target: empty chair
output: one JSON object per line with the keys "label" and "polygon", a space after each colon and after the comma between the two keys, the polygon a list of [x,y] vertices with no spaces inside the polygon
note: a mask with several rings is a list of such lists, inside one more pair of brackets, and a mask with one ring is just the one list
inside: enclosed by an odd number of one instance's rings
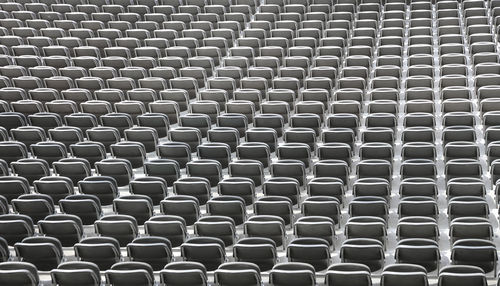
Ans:
{"label": "empty chair", "polygon": [[[7,87],[5,87],[1,89],[0,95],[1,99],[6,101],[9,103],[15,102],[16,101],[28,99],[26,92],[23,89],[19,88]],[[3,75],[5,71],[2,71]]]}
{"label": "empty chair", "polygon": [[65,146],[63,143],[51,141],[43,142],[36,143],[31,145],[31,152],[36,158],[44,160],[50,165],[54,162],[67,157],[67,151]]}
{"label": "empty chair", "polygon": [[167,191],[167,182],[161,177],[148,176],[141,178],[136,178],[135,180],[131,181],[129,185],[130,191],[133,194],[145,195],[152,199],[153,205],[158,205],[161,200],[166,197]]}
{"label": "empty chair", "polygon": [[315,163],[313,167],[313,173],[316,178],[330,177],[334,177],[335,179],[339,179],[342,184],[345,185],[348,183],[349,165],[343,160],[331,159],[329,160],[321,160]]}
{"label": "empty chair", "polygon": [[[110,152],[110,146],[120,141],[120,135],[118,129],[111,127],[94,127],[86,131],[87,135],[87,138],[91,141],[99,142],[105,147],[105,151]],[[72,146],[82,147],[77,149],[83,149],[83,145],[84,146],[91,147],[86,144],[89,142],[81,142]],[[94,163],[98,161],[97,159]]]}
{"label": "empty chair", "polygon": [[170,285],[182,285],[186,283],[190,285],[207,285],[207,275],[205,266],[201,263],[192,261],[184,261],[182,262],[174,262],[167,264],[163,270],[160,273],[161,282]]}
{"label": "empty chair", "polygon": [[0,126],[6,128],[4,129],[10,130],[18,127],[27,125],[28,123],[26,118],[23,114],[16,112],[1,112],[0,117],[1,121]]}
{"label": "empty chair", "polygon": [[31,125],[41,127],[42,127],[47,133],[49,129],[54,128],[61,126],[62,126],[62,121],[61,117],[57,114],[56,113],[44,112],[40,112],[38,113],[32,114],[28,116],[28,119]]}
{"label": "empty chair", "polygon": [[61,262],[63,255],[62,246],[58,239],[51,237],[28,237],[17,243],[14,246],[17,256],[22,258],[24,262],[28,262],[31,263],[37,267],[37,269],[44,271],[48,271],[56,267]]}
{"label": "empty chair", "polygon": [[120,262],[112,265],[110,269],[105,272],[106,279],[109,284],[116,285],[127,285],[131,283],[141,285],[154,285],[154,279],[153,270],[150,265],[141,262],[137,262]]}
{"label": "empty chair", "polygon": [[226,105],[226,112],[229,113],[237,113],[245,115],[247,118],[247,122],[249,123],[253,123],[253,119],[255,114],[255,107],[253,102],[245,100],[235,100],[228,102]]}
{"label": "empty chair", "polygon": [[299,218],[295,223],[294,226],[294,232],[297,237],[313,237],[320,238],[328,242],[329,246],[333,245],[335,234],[335,222],[331,218],[320,216],[307,216]]}
{"label": "empty chair", "polygon": [[[166,246],[174,247],[178,247],[184,242],[187,237],[186,222],[182,217],[171,215],[158,215],[151,218],[144,223],[145,232],[153,237],[151,241],[153,242],[155,237],[167,238],[169,242]],[[166,259],[154,259],[155,266],[162,262]],[[151,260],[147,256],[143,256],[139,251],[137,255],[139,255],[145,259]],[[147,245],[150,241],[145,239],[144,241],[137,241],[140,243],[144,242]],[[140,251],[141,246],[136,249]]]}
{"label": "empty chair", "polygon": [[153,203],[151,198],[147,196],[143,195],[133,194],[135,195],[127,195],[118,197],[113,200],[113,208],[115,213],[119,214],[132,216],[136,220],[139,225],[143,225],[145,221],[149,219],[153,214]]}
{"label": "empty chair", "polygon": [[68,149],[71,144],[74,144],[83,141],[84,136],[81,130],[77,127],[71,127],[67,126],[69,127],[58,127],[54,129],[50,129],[48,133],[51,140],[61,142],[67,147]]}
{"label": "empty chair", "polygon": [[390,191],[389,182],[384,179],[378,178],[360,178],[354,182],[353,187],[353,192],[355,196],[378,196],[386,198],[390,196]]}
{"label": "empty chair", "polygon": [[137,221],[132,216],[124,215],[108,215],[104,216],[95,222],[95,226],[96,232],[102,236],[110,237],[114,238],[118,242],[120,246],[125,246],[137,237],[138,231]]}
{"label": "empty chair", "polygon": [[42,194],[26,194],[18,197],[18,198],[11,201],[14,211],[18,213],[27,215],[36,223],[40,220],[44,218],[48,215],[55,213],[53,201],[50,196]]}
{"label": "empty chair", "polygon": [[78,243],[74,245],[75,254],[81,261],[85,261],[94,263],[98,266],[100,270],[106,270],[110,268],[113,264],[120,261],[121,256],[120,251],[120,247],[119,242],[115,239],[111,237],[89,237],[83,239]]}
{"label": "empty chair", "polygon": [[77,281],[82,284],[91,285],[97,285],[101,283],[101,279],[98,266],[94,264],[89,262],[77,261],[73,261],[69,262],[64,262],[60,264],[57,268],[51,270],[50,275],[51,273],[52,282],[61,285],[71,285]]}
{"label": "empty chair", "polygon": [[170,262],[172,255],[172,247],[170,241],[166,238],[152,236],[154,237],[147,237],[137,238],[127,245],[127,250],[128,256],[132,258],[134,262],[135,261],[142,262],[149,264],[154,270],[161,270],[166,264]]}
{"label": "empty chair", "polygon": [[130,164],[132,168],[136,168],[143,167],[144,162],[146,159],[146,151],[143,143],[138,142],[124,141],[113,144],[110,146],[111,150],[111,154],[116,158],[123,159],[127,160]]}
{"label": "empty chair", "polygon": [[200,159],[210,159],[215,160],[219,162],[222,168],[226,168],[231,159],[231,151],[229,145],[222,143],[203,143],[197,147],[197,154]]}
{"label": "empty chair", "polygon": [[490,240],[492,236],[492,228],[491,224],[488,220],[484,218],[472,217],[460,217],[453,220],[450,225],[450,237],[453,242],[460,239],[470,239],[468,238],[483,239]]}
{"label": "empty chair", "polygon": [[[175,113],[177,116],[174,117],[173,114],[169,117],[170,122],[173,124],[177,122],[177,118],[179,112],[186,111],[188,106],[189,96],[187,91],[183,89],[165,89],[167,90],[160,91],[160,95],[161,99],[166,101],[154,102],[150,103],[149,105],[152,112],[157,112],[152,109],[156,109],[159,111],[160,107],[162,110],[167,109],[171,113]],[[176,104],[175,106],[174,101]]]}
{"label": "empty chair", "polygon": [[116,180],[112,177],[108,176],[90,176],[81,181],[78,182],[78,187],[80,192],[84,194],[96,196],[103,205],[110,205],[114,198],[118,197],[118,184]]}
{"label": "empty chair", "polygon": [[221,216],[228,217],[232,219],[234,225],[239,225],[243,223],[246,219],[246,214],[245,203],[243,199],[239,197],[233,196],[221,195],[223,196],[216,197],[207,202],[207,212],[212,216]]}
{"label": "empty chair", "polygon": [[41,102],[36,101],[32,100],[19,100],[21,101],[16,101],[11,103],[11,104],[13,111],[18,112],[26,116],[27,117],[32,114],[39,113],[44,111],[44,109],[41,103]]}
{"label": "empty chair", "polygon": [[195,197],[200,204],[203,205],[209,200],[211,196],[210,191],[210,183],[208,179],[199,177],[189,177],[187,178],[181,178],[174,182],[174,188],[173,190],[175,194],[180,195],[187,195]]}
{"label": "empty chair", "polygon": [[225,250],[223,241],[217,238],[209,237],[194,237],[189,239],[181,245],[181,252],[184,259],[188,261],[200,262],[205,266],[208,271],[214,270],[218,268],[223,262],[226,258]]}
{"label": "empty chair", "polygon": [[401,217],[408,216],[422,216],[437,217],[438,213],[438,209],[436,201],[432,198],[427,197],[423,196],[409,196],[402,199],[398,207],[398,212]]}
{"label": "empty chair", "polygon": [[59,176],[55,177],[43,177],[33,182],[34,190],[38,193],[47,195],[51,197],[53,201],[57,203],[61,199],[65,198],[66,196],[74,194],[74,188],[73,181],[66,177]]}
{"label": "empty chair", "polygon": [[323,239],[319,238],[313,238],[309,237],[307,238],[297,238],[291,241],[287,248],[287,255],[288,259],[292,262],[300,262],[307,263],[313,266],[317,270],[323,270],[328,266],[330,258],[329,245],[327,241]]}
{"label": "empty chair", "polygon": [[276,264],[270,272],[269,282],[273,285],[297,285],[310,286],[315,285],[315,270],[313,266],[309,264],[305,263],[297,262],[290,262],[284,263]]}
{"label": "empty chair", "polygon": [[489,208],[484,198],[480,197],[468,196],[459,196],[450,199],[448,205],[448,217],[453,220],[458,217],[470,216],[474,217],[482,217],[487,218],[489,214]]}
{"label": "empty chair", "polygon": [[102,216],[102,211],[100,202],[98,198],[92,195],[71,195],[59,201],[61,212],[74,215],[80,218],[80,219],[84,225],[89,225],[94,223],[98,219]]}
{"label": "empty chair", "polygon": [[450,265],[440,270],[438,281],[438,285],[441,286],[454,285],[461,286],[470,285],[487,286],[487,281],[484,272],[481,268],[473,266],[461,265]]}
{"label": "empty chair", "polygon": [[[187,162],[191,161],[191,151],[190,147],[187,143],[179,142],[168,142],[166,143],[161,143],[157,148],[157,153],[160,158],[172,160],[178,163],[180,168],[185,168]],[[147,169],[148,163],[145,164]]]}
{"label": "empty chair", "polygon": [[266,101],[261,104],[262,112],[260,113],[264,114],[271,113],[277,114],[282,116],[284,124],[288,123],[289,119],[290,107],[286,102],[280,101]]}
{"label": "empty chair", "polygon": [[394,285],[399,285],[402,283],[410,285],[421,285],[423,286],[428,285],[427,273],[424,267],[416,265],[406,264],[398,264],[386,266],[383,270],[381,278],[381,285],[387,286]]}
{"label": "empty chair", "polygon": [[120,132],[120,136],[124,138],[124,130],[132,127],[133,125],[132,119],[130,115],[125,113],[108,113],[110,114],[105,114],[100,117],[103,126],[107,127],[111,127],[115,128]]}
{"label": "empty chair", "polygon": [[441,259],[440,252],[438,245],[436,241],[430,239],[420,238],[412,238],[408,239],[401,239],[396,247],[395,254],[394,255],[398,263],[410,263],[415,265],[419,265],[423,267],[428,271],[433,271],[439,267],[440,257]]}
{"label": "empty chair", "polygon": [[346,225],[345,231],[347,239],[354,238],[369,238],[376,239],[380,241],[385,245],[387,237],[386,229],[387,227],[384,220],[381,218],[375,217],[361,216],[359,217],[353,217],[349,219]]}
{"label": "empty chair", "polygon": [[384,260],[384,255],[383,246],[381,242],[377,240],[373,239],[365,238],[354,238],[352,239],[348,239],[343,243],[340,251],[340,255],[343,262],[353,263],[359,263],[367,265],[372,271],[376,271],[382,267]]}
{"label": "empty chair", "polygon": [[329,142],[331,143],[326,143],[318,147],[318,160],[341,160],[345,161],[349,164],[351,162],[352,150],[349,144],[338,142]]}
{"label": "empty chair", "polygon": [[258,266],[254,264],[245,262],[231,262],[220,265],[219,267],[215,272],[215,281],[220,285],[240,285],[241,283],[251,285],[257,285],[261,283],[260,270]]}
{"label": "empty chair", "polygon": [[20,214],[4,214],[0,216],[0,229],[2,232],[2,238],[7,241],[8,245],[13,246],[16,242],[21,242],[24,238],[33,236],[34,232],[34,227],[33,220],[29,216]]}
{"label": "empty chair", "polygon": [[274,241],[268,238],[257,238],[245,238],[241,239],[234,245],[233,249],[233,253],[236,261],[242,262],[253,263],[257,265],[263,271],[269,270],[273,267],[276,262],[276,247]]}
{"label": "empty chair", "polygon": [[[156,128],[158,133],[160,137],[164,137],[162,129],[159,128],[164,126],[160,124],[159,119],[156,113],[163,114],[167,116],[169,124],[176,124],[178,121],[178,115],[180,112],[180,105],[176,101],[170,100],[159,100],[148,104],[149,109],[153,114],[151,115],[145,114],[138,116],[138,121],[139,125],[146,124],[154,124],[154,126],[150,126]],[[154,118],[148,118],[152,116]]]}
{"label": "empty chair", "polygon": [[338,184],[339,182],[334,180],[314,179],[308,186],[308,193],[313,197],[308,197],[303,201],[301,209],[303,214],[306,216],[316,216],[327,217],[333,220],[335,224],[338,224],[340,220],[340,214],[341,204],[344,194],[344,190],[342,184]]}
{"label": "empty chair", "polygon": [[387,202],[384,198],[380,197],[372,196],[363,196],[359,197],[356,197],[350,202],[349,207],[349,213],[351,217],[358,216],[375,216],[380,217],[386,219],[388,212],[388,207]]}
{"label": "empty chair", "polygon": [[120,159],[105,159],[95,163],[96,170],[99,175],[104,176],[108,176],[114,178],[116,181],[118,186],[123,186],[128,185],[134,174],[133,172],[132,165],[128,160],[124,159]]}
{"label": "empty chair", "polygon": [[228,145],[229,145],[230,149],[231,152],[235,152],[236,148],[239,144],[239,138],[240,138],[238,130],[234,128],[230,127],[216,127],[209,130],[208,130],[207,134],[207,138],[209,142],[213,142],[224,143]]}
{"label": "empty chair", "polygon": [[[158,187],[163,183],[163,179],[167,186],[172,186],[173,182],[177,180],[180,176],[180,166],[178,162],[174,160],[168,159],[156,159],[145,162],[144,167],[144,171],[146,175],[153,177],[157,177],[161,179],[162,183],[155,183],[155,179],[151,179],[152,183],[148,183],[148,179],[144,179],[144,183],[139,183],[139,180],[137,185],[142,189],[142,185],[147,188],[151,184]],[[157,197],[162,196],[158,193],[159,189],[156,188],[151,195]],[[140,191],[138,187],[138,192],[143,192],[146,190],[144,189]],[[150,190],[145,192],[150,193]],[[155,200],[153,197],[153,203]]]}
{"label": "empty chair", "polygon": [[[169,127],[169,118],[166,114],[158,113],[146,113],[137,117],[138,125],[144,128],[135,128],[131,130],[126,131],[125,135],[128,141],[137,141],[142,142],[145,146],[147,152],[153,152],[155,147],[158,142],[158,138],[162,138],[167,136],[167,132]],[[142,140],[138,141],[140,137]],[[146,138],[141,138],[143,136]]]}
{"label": "empty chair", "polygon": [[11,167],[13,172],[19,176],[26,178],[31,185],[34,181],[46,176],[51,176],[50,171],[48,163],[42,159],[21,159],[11,163]]}
{"label": "empty chair", "polygon": [[392,169],[391,165],[388,161],[380,159],[366,159],[368,160],[363,160],[358,163],[356,167],[357,173],[360,178],[367,177],[376,177],[383,178],[387,180],[390,180],[392,176]]}
{"label": "empty chair", "polygon": [[[247,178],[252,180],[255,186],[260,186],[263,181],[263,172],[264,166],[260,161],[249,159],[240,159],[230,163],[228,168],[229,174],[233,177],[240,177]],[[253,198],[245,198],[247,205],[253,203]],[[220,186],[222,182],[219,182],[219,186]]]}
{"label": "empty chair", "polygon": [[5,262],[0,264],[0,282],[5,285],[38,285],[39,281],[38,270],[36,266],[28,262],[13,261],[9,262]]}
{"label": "empty chair", "polygon": [[292,159],[299,160],[304,163],[305,168],[309,168],[311,159],[311,150],[310,146],[304,143],[291,143],[288,142],[284,144],[279,146],[276,151],[278,158],[281,160]]}
{"label": "empty chair", "polygon": [[211,215],[204,217],[200,218],[194,225],[195,234],[199,236],[206,237],[214,237],[222,240],[226,246],[230,246],[234,243],[236,232],[234,220],[232,218],[224,216]]}
{"label": "empty chair", "polygon": [[116,112],[121,113],[126,113],[130,115],[133,121],[133,122],[137,122],[137,117],[145,113],[146,113],[146,109],[144,103],[139,101],[131,100],[127,100],[129,101],[123,101],[115,103],[114,107],[115,107]]}
{"label": "empty chair", "polygon": [[289,198],[293,204],[298,204],[300,197],[300,188],[299,183],[296,179],[283,177],[274,177],[265,181],[262,186],[263,192],[265,196],[281,196]]}
{"label": "empty chair", "polygon": [[177,195],[168,197],[162,201],[160,205],[162,213],[168,215],[173,215],[178,216],[184,219],[186,225],[193,225],[197,221],[200,216],[200,205],[196,197],[188,195]]}
{"label": "empty chair", "polygon": [[397,230],[397,234],[400,239],[411,238],[426,238],[435,240],[439,237],[439,233],[438,226],[436,222],[435,218],[429,217],[406,217],[401,219],[398,223]]}
{"label": "empty chair", "polygon": [[360,146],[360,156],[361,160],[372,159],[378,159],[385,160],[389,161],[393,156],[392,146],[388,143],[378,142],[367,142],[369,143],[365,143]]}
{"label": "empty chair", "polygon": [[[306,110],[306,105],[300,106],[302,105],[297,105],[296,110],[297,108],[297,114],[291,116],[290,119],[290,123],[291,127],[297,128],[298,127],[306,128],[310,128],[315,131],[317,137],[319,134],[319,132],[321,128],[322,116],[321,117],[317,114],[311,113],[299,113],[298,109],[302,109],[301,107]],[[314,102],[313,100],[313,103],[320,103],[318,102]],[[321,115],[324,112],[320,112]]]}
{"label": "empty chair", "polygon": [[63,176],[68,178],[74,183],[72,184],[76,186],[78,182],[91,175],[91,166],[89,162],[85,159],[81,158],[65,158],[60,160],[53,163],[53,169],[55,174],[59,176]]}
{"label": "empty chair", "polygon": [[30,191],[29,183],[27,179],[17,176],[2,176],[0,179],[0,194],[10,203],[12,199],[14,199],[24,194],[28,194]]}
{"label": "empty chair", "polygon": [[451,259],[454,264],[466,265],[470,265],[480,267],[486,273],[493,271],[496,273],[496,267],[498,258],[495,249],[495,245],[491,241],[478,239],[463,239],[455,242],[452,247]]}
{"label": "empty chair", "polygon": [[248,120],[246,116],[241,114],[235,113],[224,113],[226,114],[219,115],[217,118],[217,126],[220,127],[229,127],[236,128],[238,131],[241,137],[245,136],[246,131],[248,126]]}
{"label": "empty chair", "polygon": [[252,160],[256,160],[260,162],[264,168],[268,167],[270,162],[270,153],[271,153],[269,145],[264,142],[246,142],[241,144],[237,146],[236,152],[237,158],[245,160],[251,159]]}
{"label": "empty chair", "polygon": [[339,264],[334,264],[329,267],[326,273],[325,280],[325,285],[336,285],[343,286],[352,285],[351,283],[362,286],[367,286],[372,285],[371,274],[370,268],[364,264],[352,263],[341,263]]}
{"label": "empty chair", "polygon": [[289,198],[278,196],[267,196],[261,198],[254,203],[254,210],[257,215],[270,215],[277,216],[281,217],[284,221],[286,225],[290,224],[292,221],[292,202]]}
{"label": "empty chair", "polygon": [[284,120],[282,116],[278,114],[266,114],[268,113],[264,114],[256,115],[254,119],[255,120],[254,125],[256,127],[262,127],[273,128],[277,131],[278,135],[278,137],[281,137],[283,133]]}
{"label": "empty chair", "polygon": [[486,192],[484,184],[480,179],[472,178],[453,178],[448,181],[446,191],[447,189],[447,194],[449,198],[461,196],[478,196],[480,197],[485,196],[485,192]]}
{"label": "empty chair", "polygon": [[293,159],[282,159],[274,162],[270,165],[271,173],[273,177],[287,177],[292,178],[297,180],[300,186],[303,186],[306,182],[306,173],[305,169],[306,169],[305,165],[302,161]]}
{"label": "empty chair", "polygon": [[18,141],[26,145],[26,147],[30,147],[33,144],[35,144],[42,141],[47,141],[46,137],[45,132],[42,128],[33,126],[21,126],[10,131],[14,140]]}
{"label": "empty chair", "polygon": [[18,142],[13,141],[11,142],[0,142],[0,158],[4,160],[5,162],[9,164],[15,161],[29,157],[28,156],[28,151],[25,144]]}
{"label": "empty chair", "polygon": [[66,247],[70,247],[79,242],[83,234],[83,227],[82,222],[80,218],[74,215],[68,214],[55,214],[47,216],[45,219],[39,221],[38,224],[40,232],[47,236],[53,237],[57,238],[60,242],[62,246]]}
{"label": "empty chair", "polygon": [[64,117],[64,121],[65,119],[67,125],[70,126],[79,128],[84,134],[86,137],[87,135],[86,130],[87,132],[87,130],[97,126],[98,125],[97,118],[95,115],[88,113],[72,113],[74,114],[65,115]]}
{"label": "empty chair", "polygon": [[195,113],[197,113],[206,114],[210,116],[211,122],[212,124],[216,122],[216,119],[220,112],[219,109],[219,105],[218,103],[211,100],[199,100],[201,101],[196,101],[190,104],[189,107],[190,112]]}
{"label": "empty chair", "polygon": [[201,177],[207,179],[211,187],[216,186],[221,179],[222,181],[222,166],[218,161],[210,159],[201,159],[194,161],[188,162],[186,165],[186,171],[189,176],[194,177]]}
{"label": "empty chair", "polygon": [[[176,142],[182,142],[188,144],[191,152],[195,152],[197,150],[197,146],[201,144],[202,136],[200,129],[193,127],[179,127],[174,129],[169,130],[167,134],[169,140]],[[182,163],[181,166],[182,168]]]}

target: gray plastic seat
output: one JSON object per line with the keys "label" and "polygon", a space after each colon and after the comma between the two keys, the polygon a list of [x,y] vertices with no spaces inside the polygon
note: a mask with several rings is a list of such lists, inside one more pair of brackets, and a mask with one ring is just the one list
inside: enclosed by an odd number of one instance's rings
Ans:
{"label": "gray plastic seat", "polygon": [[111,266],[111,268],[105,272],[106,280],[109,284],[116,285],[127,285],[131,284],[144,285],[149,286],[154,285],[154,279],[153,270],[150,265],[140,262],[132,261],[134,262],[119,262]]}
{"label": "gray plastic seat", "polygon": [[36,266],[36,268],[42,271],[48,271],[54,268],[61,262],[63,255],[62,248],[61,244],[58,239],[51,237],[28,237],[17,243],[14,246],[17,256],[22,257],[23,261],[31,263]]}
{"label": "gray plastic seat", "polygon": [[438,281],[438,286],[447,286],[451,285],[462,286],[471,285],[484,286],[488,285],[486,277],[484,272],[481,268],[472,266],[454,265],[450,265],[440,270]]}
{"label": "gray plastic seat", "polygon": [[125,246],[138,236],[138,230],[137,221],[132,216],[126,215],[108,215],[102,217],[94,223],[96,231],[99,235],[106,237],[110,237],[114,239],[118,242],[121,247]]}
{"label": "gray plastic seat", "polygon": [[181,252],[183,257],[188,261],[200,262],[205,266],[208,271],[215,270],[225,261],[226,257],[224,245],[223,241],[217,238],[209,237],[194,237],[189,239],[181,245]]}
{"label": "gray plastic seat", "polygon": [[5,262],[0,264],[0,282],[4,285],[12,286],[17,285],[31,285],[31,286],[39,284],[39,279],[38,270],[36,266],[28,262],[13,261],[11,262]]}
{"label": "gray plastic seat", "polygon": [[137,238],[127,245],[127,250],[128,256],[133,258],[134,261],[143,262],[149,264],[155,271],[163,269],[165,265],[171,261],[172,255],[172,246],[170,242],[167,238],[159,237],[151,236],[153,237],[145,237]]}
{"label": "gray plastic seat", "polygon": [[406,285],[424,286],[428,285],[427,273],[425,268],[417,265],[405,264],[398,264],[396,265],[390,265],[385,267],[382,273],[381,280],[381,285],[385,286],[396,285],[401,285],[402,282]]}
{"label": "gray plastic seat", "polygon": [[83,227],[82,222],[80,218],[74,215],[66,214],[56,214],[47,216],[45,219],[39,221],[38,224],[40,232],[47,236],[56,238],[60,241],[62,246],[66,247],[70,247],[79,242],[83,234]]}
{"label": "gray plastic seat", "polygon": [[79,243],[74,245],[75,254],[81,261],[85,261],[94,263],[98,266],[101,271],[109,269],[115,263],[120,261],[121,256],[120,251],[120,247],[119,243],[116,239],[109,237],[90,237],[82,239]]}
{"label": "gray plastic seat", "polygon": [[271,284],[276,285],[284,286],[285,285],[295,285],[310,286],[315,285],[315,272],[314,267],[306,263],[296,262],[290,262],[284,263],[276,264],[271,271],[269,280]]}
{"label": "gray plastic seat", "polygon": [[60,264],[57,268],[51,270],[50,275],[51,273],[52,282],[62,286],[71,285],[74,283],[89,285],[100,285],[101,279],[98,266],[90,262],[76,261],[70,262],[64,262]]}
{"label": "gray plastic seat", "polygon": [[352,285],[352,283],[356,283],[356,285],[364,286],[368,286],[372,285],[371,272],[369,267],[363,264],[351,263],[332,264],[327,270],[325,278],[325,284],[330,286],[334,285],[343,286]]}
{"label": "gray plastic seat", "polygon": [[166,265],[165,269],[160,272],[161,282],[169,285],[180,286],[188,283],[189,285],[204,286],[208,285],[207,282],[207,276],[206,269],[204,265],[198,262],[190,261],[185,261],[181,262],[173,262]]}

